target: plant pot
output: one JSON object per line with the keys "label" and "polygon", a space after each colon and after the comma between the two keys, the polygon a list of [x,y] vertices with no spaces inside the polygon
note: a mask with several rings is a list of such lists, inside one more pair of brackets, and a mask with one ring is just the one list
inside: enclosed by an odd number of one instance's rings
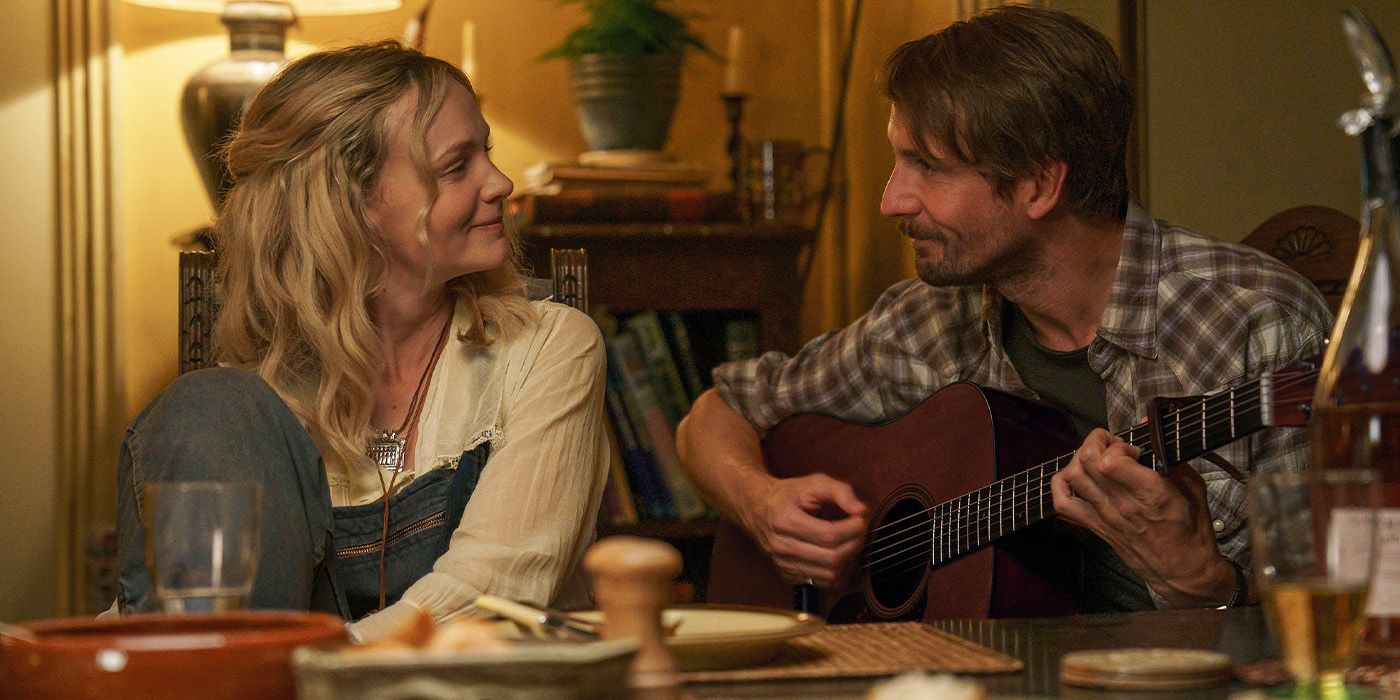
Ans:
{"label": "plant pot", "polygon": [[666,142],[679,91],[682,59],[680,54],[656,54],[637,57],[606,54],[587,54],[570,60],[571,84],[582,133],[591,151],[631,150],[660,151]]}

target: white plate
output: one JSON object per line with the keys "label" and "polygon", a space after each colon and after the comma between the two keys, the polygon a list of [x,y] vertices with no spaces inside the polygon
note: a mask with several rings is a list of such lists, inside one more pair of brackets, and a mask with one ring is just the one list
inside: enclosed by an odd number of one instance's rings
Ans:
{"label": "white plate", "polygon": [[[772,658],[786,641],[812,632],[823,626],[821,618],[804,613],[771,608],[713,605],[668,607],[663,613],[663,625],[678,624],[674,635],[666,638],[666,644],[681,671],[716,670],[754,665]],[[603,616],[597,610],[573,613],[576,617],[600,622]],[[513,629],[513,623],[501,623]]]}

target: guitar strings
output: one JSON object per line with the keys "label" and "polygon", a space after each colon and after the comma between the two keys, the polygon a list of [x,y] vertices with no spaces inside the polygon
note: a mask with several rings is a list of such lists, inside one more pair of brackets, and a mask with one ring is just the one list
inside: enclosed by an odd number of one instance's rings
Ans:
{"label": "guitar strings", "polygon": [[[951,530],[954,534],[949,559],[981,546],[983,531],[972,529],[969,524],[986,525],[986,544],[996,538],[991,537],[991,518],[996,517],[998,524],[1008,510],[1015,510],[1018,499],[1030,506],[1033,488],[1043,519],[1046,510],[1044,502],[1049,491],[1049,476],[1065,467],[1074,455],[1070,453],[1042,463],[970,493],[898,519],[874,529],[873,533],[944,508],[953,518],[935,516],[927,521],[922,519],[899,531],[873,538],[870,543],[882,545],[869,551],[867,556],[900,546],[899,551],[868,561],[864,568],[872,570],[871,577],[875,576],[875,568],[914,550],[914,569],[933,563],[934,525],[941,518],[945,533]],[[1199,405],[1168,411],[1161,416],[1164,422],[1172,423],[1170,435],[1178,442],[1183,434],[1192,434],[1220,427],[1231,420],[1231,414],[1258,405],[1262,398],[1263,388],[1259,382],[1250,387],[1238,391],[1230,402],[1221,402],[1229,396],[1223,392],[1204,397]],[[1140,459],[1151,455],[1150,426],[1139,424],[1117,434],[1141,450]],[[963,508],[958,502],[983,492],[989,497],[996,486],[1002,486],[997,508]],[[1278,393],[1312,381],[1318,371],[1308,370],[1275,382],[1273,392]],[[879,573],[888,574],[889,568],[912,560],[903,558],[888,566],[883,566]],[[1011,482],[1011,506],[1006,506],[1006,482]],[[1025,476],[1036,469],[1042,470],[1039,476]],[[1213,401],[1226,405],[1214,408],[1208,405]],[[1046,473],[1045,468],[1053,465],[1053,469]],[[913,569],[904,568],[896,575]],[[1182,414],[1188,415],[1188,419],[1180,420]],[[1024,480],[1024,484],[1016,484],[1016,480]],[[1140,430],[1148,434],[1137,435]]]}
{"label": "guitar strings", "polygon": [[[939,508],[951,509],[954,519],[935,516],[935,522],[942,520],[942,532],[953,531],[953,537],[940,540],[952,546],[949,558],[980,547],[985,529],[987,544],[996,538],[991,537],[991,521],[994,516],[999,524],[1008,510],[1014,510],[1022,496],[1026,505],[1031,503],[1030,495],[1033,487],[1043,520],[1045,508],[1044,502],[1048,491],[1047,473],[1025,478],[1025,488],[1021,489],[1013,483],[1010,508],[1006,507],[1006,482],[1014,482],[1019,477],[1025,477],[1035,466],[977,491],[927,509],[921,513],[914,513],[887,524],[879,529],[926,514]],[[909,551],[930,551],[928,559],[932,560],[933,529],[923,527],[934,524],[927,520],[920,520],[901,531],[880,537],[871,542],[889,543],[871,550],[870,555],[913,542],[913,547],[904,547],[899,551],[870,561],[865,568],[872,568]],[[998,509],[964,508],[957,503],[985,491],[989,493],[997,486],[1002,486]],[[1150,444],[1136,445],[1140,436],[1134,434],[1140,430],[1148,430],[1147,426],[1139,424],[1119,434],[1143,450],[1141,457],[1151,454]],[[1169,418],[1186,411],[1197,418],[1181,424],[1191,428],[1209,419],[1200,417],[1202,411],[1195,406],[1164,414],[1164,418]],[[1257,403],[1247,398],[1259,394],[1258,390],[1249,387],[1237,394],[1234,405],[1236,411],[1241,407],[1251,407]],[[1038,465],[1043,470],[1047,465],[1054,464],[1051,474],[1065,466],[1072,457],[1072,453]],[[1276,385],[1276,390],[1284,390],[1300,384],[1308,378],[1283,380]],[[974,518],[979,526],[985,523],[986,527],[974,530],[968,525]],[[1222,420],[1207,423],[1207,428],[1221,426]],[[1226,394],[1218,393],[1204,400],[1224,398]],[[890,544],[890,539],[908,535]],[[916,553],[916,559],[922,561],[925,557]],[[1248,400],[1240,401],[1241,394]],[[1213,416],[1219,419],[1219,410]],[[967,505],[977,505],[975,500]],[[1227,406],[1227,415],[1231,409]]]}
{"label": "guitar strings", "polygon": [[[960,498],[975,495],[982,491],[990,491],[999,484],[1014,481],[1034,469],[1056,464],[1056,471],[1064,466],[1056,463],[1072,458],[1073,452],[1031,467],[1017,474],[1007,477],[981,489],[959,497]],[[1174,437],[1184,433],[1196,432],[1196,426],[1206,419],[1201,418],[1199,410],[1193,408],[1164,413],[1165,420],[1184,412],[1189,412],[1193,418],[1175,427]],[[1149,431],[1149,425],[1138,424],[1117,434],[1143,451],[1140,457],[1152,454],[1150,441],[1138,445],[1138,440],[1150,437],[1150,433],[1145,436],[1136,436],[1138,430]],[[1261,392],[1251,388],[1237,394],[1233,409],[1236,413],[1240,408],[1251,408],[1256,405]],[[1217,419],[1207,423],[1206,430],[1219,427],[1227,421],[1232,408],[1225,406],[1225,418],[1221,418],[1218,410],[1209,417]],[[876,528],[872,532],[884,529],[905,520],[925,514],[927,510],[920,513],[914,513]],[[1275,389],[1286,389],[1304,383],[1304,379],[1281,381]],[[1225,394],[1216,394],[1206,399],[1223,397]]]}
{"label": "guitar strings", "polygon": [[[939,540],[953,546],[948,559],[979,547],[983,544],[983,529],[973,530],[967,526],[972,518],[979,518],[978,524],[986,523],[986,542],[989,543],[996,538],[991,537],[991,516],[995,516],[999,522],[1008,509],[1005,505],[1005,487],[999,503],[1002,507],[995,509],[962,509],[957,502],[982,491],[990,491],[992,487],[1025,475],[1036,467],[1032,467],[1018,474],[995,483],[978,491],[938,505],[919,513],[912,514],[898,520],[905,521],[945,506],[951,508],[956,519],[941,518],[945,521],[943,531],[951,530],[955,533],[953,537]],[[926,520],[922,520],[899,532],[878,539],[887,542],[894,537],[912,532],[913,534],[891,544],[872,550],[873,553],[912,542],[913,547],[905,547],[894,553],[871,561],[864,567],[871,569],[903,554],[915,551],[916,568],[924,565],[923,560],[932,561],[933,529],[922,527],[934,524]],[[1046,474],[1026,479],[1024,492],[1012,485],[1012,510],[1016,505],[1018,497],[1025,496],[1025,504],[1030,505],[1031,486],[1036,486],[1036,497],[1044,518],[1044,500],[1048,492]],[[1194,425],[1208,419],[1200,418],[1201,411],[1195,406],[1164,414],[1164,418],[1172,417],[1184,411],[1190,413],[1198,418],[1182,425]],[[1281,391],[1303,383],[1311,378],[1313,372],[1301,378],[1287,379],[1276,384],[1275,389]],[[1239,401],[1239,395],[1249,396],[1259,393],[1255,388],[1248,388],[1236,395],[1235,406],[1236,410],[1242,405],[1246,407],[1254,405],[1254,401]],[[1046,465],[1055,464],[1055,469],[1048,473],[1052,474],[1065,466],[1072,454],[1037,465],[1043,470]],[[1137,431],[1147,429],[1142,425],[1137,425],[1119,434],[1126,434],[1129,441],[1135,444],[1139,436],[1134,435]],[[1222,392],[1203,399],[1206,401],[1226,397]],[[1141,445],[1144,455],[1151,455],[1150,445]],[[1207,427],[1218,427],[1222,421],[1216,420]],[[893,564],[897,565],[910,559],[902,559]],[[921,552],[929,552],[928,556],[924,556]],[[888,522],[883,528],[893,524]]]}
{"label": "guitar strings", "polygon": [[[983,488],[947,502],[947,504],[955,504],[958,500],[965,499],[969,496],[978,496],[985,492],[984,497],[990,497],[992,492],[999,488],[1001,492],[1001,501],[1005,501],[1008,482],[1012,483],[1010,490],[1013,499],[1029,494],[1034,477],[1029,475],[1033,470],[1054,464],[1055,468],[1052,472],[1061,469],[1074,454],[1070,453],[1031,467],[1015,475],[1003,479]],[[1150,442],[1139,445],[1138,441],[1143,437],[1135,434],[1140,430],[1147,430],[1146,426],[1138,425],[1120,433],[1120,437],[1125,435],[1128,441],[1143,450],[1142,456],[1152,455]],[[877,532],[899,524],[912,518],[917,518],[928,513],[932,508],[921,512],[911,514],[876,528],[871,532]],[[1200,412],[1193,408],[1189,410],[1196,418],[1183,425],[1187,430],[1178,429],[1178,433],[1194,431],[1196,425],[1202,421],[1199,417]],[[1252,407],[1256,403],[1251,400],[1239,401],[1237,397],[1236,406]],[[1222,423],[1217,421],[1206,428],[1217,427]],[[1018,485],[1016,481],[1024,481],[1027,483]]]}

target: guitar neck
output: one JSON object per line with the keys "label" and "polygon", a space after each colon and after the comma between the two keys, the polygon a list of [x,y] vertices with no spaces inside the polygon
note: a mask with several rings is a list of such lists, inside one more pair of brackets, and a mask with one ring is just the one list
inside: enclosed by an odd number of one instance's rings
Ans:
{"label": "guitar neck", "polygon": [[[1274,415],[1279,384],[1286,381],[1290,392],[1297,395],[1300,381],[1306,381],[1309,392],[1316,370],[1301,379],[1276,377],[1266,373],[1261,379],[1208,396],[1170,399],[1156,418],[1162,432],[1162,456],[1154,451],[1148,422],[1121,432],[1117,436],[1140,449],[1139,462],[1150,467],[1179,464],[1274,424],[1297,424]],[[1033,466],[982,488],[933,507],[929,513],[931,517],[934,566],[975,550],[1053,515],[1050,478],[1071,463],[1073,452]]]}

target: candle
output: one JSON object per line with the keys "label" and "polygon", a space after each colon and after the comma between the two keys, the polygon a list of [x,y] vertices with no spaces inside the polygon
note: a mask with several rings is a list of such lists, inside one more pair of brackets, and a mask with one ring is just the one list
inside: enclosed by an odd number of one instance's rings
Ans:
{"label": "candle", "polygon": [[475,40],[475,23],[471,20],[465,20],[462,26],[462,70],[473,84],[474,90],[479,87],[475,85],[476,79]]}
{"label": "candle", "polygon": [[747,94],[749,89],[747,82],[747,76],[744,64],[746,60],[746,46],[744,30],[740,25],[730,25],[728,33],[728,45],[724,83],[724,94]]}

